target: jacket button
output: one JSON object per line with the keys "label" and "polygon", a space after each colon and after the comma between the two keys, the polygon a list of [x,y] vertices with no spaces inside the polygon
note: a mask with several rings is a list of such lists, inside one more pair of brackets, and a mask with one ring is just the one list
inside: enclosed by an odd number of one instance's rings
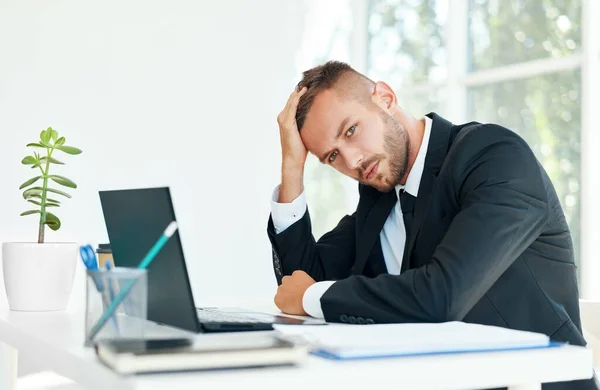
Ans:
{"label": "jacket button", "polygon": [[357,317],[357,321],[356,319],[357,324],[365,324],[366,321],[365,320],[363,317]]}
{"label": "jacket button", "polygon": [[348,320],[348,316],[344,314],[340,315],[340,321],[343,322],[347,322]]}
{"label": "jacket button", "polygon": [[352,324],[356,324],[356,318],[353,316],[348,316],[348,322]]}
{"label": "jacket button", "polygon": [[372,320],[374,319],[368,318],[365,320],[365,324],[373,324],[376,323]]}

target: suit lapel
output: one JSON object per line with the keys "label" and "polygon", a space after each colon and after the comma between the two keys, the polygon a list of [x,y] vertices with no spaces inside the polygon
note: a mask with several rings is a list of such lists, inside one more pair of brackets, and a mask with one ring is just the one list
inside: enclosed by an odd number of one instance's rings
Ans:
{"label": "suit lapel", "polygon": [[386,193],[382,193],[377,199],[375,203],[366,216],[362,224],[357,224],[357,230],[360,228],[357,232],[356,247],[356,258],[355,263],[352,269],[352,274],[361,274],[374,245],[377,241],[381,230],[389,214],[397,199],[394,190]]}
{"label": "suit lapel", "polygon": [[424,169],[422,175],[415,206],[415,213],[411,231],[405,245],[402,265],[403,270],[411,265],[409,263],[414,246],[425,216],[428,209],[432,191],[434,184],[449,147],[452,124],[443,118],[433,113],[427,115],[432,119],[432,124],[429,142],[426,156]]}

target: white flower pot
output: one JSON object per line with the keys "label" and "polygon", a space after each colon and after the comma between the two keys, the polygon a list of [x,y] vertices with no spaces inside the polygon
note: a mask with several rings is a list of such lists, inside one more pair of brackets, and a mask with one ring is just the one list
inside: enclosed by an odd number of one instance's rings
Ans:
{"label": "white flower pot", "polygon": [[20,311],[50,311],[65,310],[72,290],[78,254],[78,247],[76,243],[3,243],[2,250],[2,260],[5,288],[8,301],[11,310]]}

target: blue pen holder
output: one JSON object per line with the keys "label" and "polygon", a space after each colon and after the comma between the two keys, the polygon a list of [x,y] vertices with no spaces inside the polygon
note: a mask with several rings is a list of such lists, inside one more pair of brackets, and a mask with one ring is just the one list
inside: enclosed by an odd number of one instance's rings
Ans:
{"label": "blue pen holder", "polygon": [[[123,268],[118,267],[108,270],[104,269],[86,270],[86,299],[85,322],[85,346],[93,346],[94,342],[103,339],[138,339],[144,337],[144,328],[146,327],[148,294],[147,283],[147,270],[135,268]],[[92,340],[90,336],[92,328],[96,325],[105,312],[121,291],[126,291],[127,295],[119,304],[113,313]]]}

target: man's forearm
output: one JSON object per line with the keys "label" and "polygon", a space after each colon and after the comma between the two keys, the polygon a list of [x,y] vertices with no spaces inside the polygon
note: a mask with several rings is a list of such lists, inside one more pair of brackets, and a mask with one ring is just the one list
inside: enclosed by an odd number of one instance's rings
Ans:
{"label": "man's forearm", "polygon": [[290,203],[299,196],[303,191],[303,182],[304,164],[290,163],[283,162],[282,167],[282,177],[279,195],[279,203]]}

